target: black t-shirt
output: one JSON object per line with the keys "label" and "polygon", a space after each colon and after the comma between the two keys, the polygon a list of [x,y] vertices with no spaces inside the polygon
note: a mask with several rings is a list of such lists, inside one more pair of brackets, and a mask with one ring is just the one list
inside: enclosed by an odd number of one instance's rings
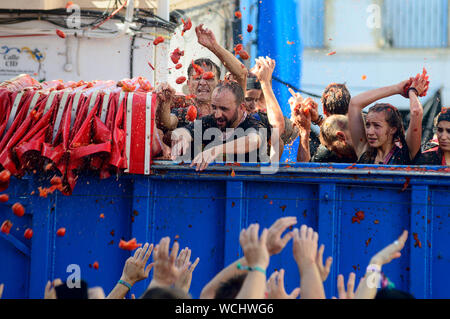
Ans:
{"label": "black t-shirt", "polygon": [[321,145],[317,148],[317,151],[311,159],[311,162],[330,163],[353,163],[357,160],[355,158],[343,157],[338,156],[335,152],[328,150],[325,146]]}
{"label": "black t-shirt", "polygon": [[439,146],[435,146],[435,147],[429,149],[423,152],[418,154],[414,160],[414,165],[442,165],[443,157],[442,151],[440,150]]}
{"label": "black t-shirt", "polygon": [[[269,147],[267,142],[270,138],[270,128],[266,127],[263,123],[248,115],[246,117],[235,129],[229,129],[223,132],[217,127],[216,121],[213,115],[208,115],[201,118],[201,144],[202,150],[204,150],[216,145],[223,144],[247,135],[253,132],[258,134],[261,136],[263,144],[258,150],[245,154],[235,154],[223,159],[224,161],[239,162],[255,162],[268,161],[267,154],[267,150]],[[192,158],[202,151],[200,150],[195,148],[195,127],[200,128],[199,119],[185,127],[189,132],[193,139],[190,150]],[[216,162],[223,160],[218,158]]]}
{"label": "black t-shirt", "polygon": [[[407,145],[405,145],[405,146],[401,148],[397,146],[394,146],[395,148],[394,152],[390,159],[386,165],[409,165],[412,163]],[[376,155],[376,153],[372,153],[371,151],[365,151],[360,157],[357,163],[368,164],[384,164],[382,163],[374,163]]]}

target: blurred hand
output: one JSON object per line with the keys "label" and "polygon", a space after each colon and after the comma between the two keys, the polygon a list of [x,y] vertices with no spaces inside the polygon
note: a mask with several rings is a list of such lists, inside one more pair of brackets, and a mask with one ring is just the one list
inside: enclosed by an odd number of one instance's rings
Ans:
{"label": "blurred hand", "polygon": [[198,43],[207,48],[211,50],[217,46],[217,42],[213,32],[206,28],[205,29],[203,24],[201,24],[195,28],[196,33],[198,41]]}
{"label": "blurred hand", "polygon": [[253,267],[258,266],[264,269],[266,269],[269,263],[269,253],[267,249],[266,242],[268,230],[264,229],[259,240],[258,238],[259,224],[252,224],[246,229],[242,229],[239,240],[244,253],[245,258],[249,267]]}
{"label": "blurred hand", "polygon": [[300,270],[313,265],[315,266],[317,258],[318,237],[318,233],[314,231],[311,227],[307,227],[306,225],[301,225],[300,231],[296,228],[293,232],[293,252],[294,258],[298,265]]}
{"label": "blurred hand", "polygon": [[[350,273],[347,284],[347,292],[345,289],[344,277],[342,274],[338,275],[337,282],[337,286],[339,297],[339,299],[354,299],[355,295],[354,289],[356,276],[355,273]],[[334,296],[333,299],[337,299]]]}
{"label": "blurred hand", "polygon": [[176,260],[175,264],[177,268],[181,270],[181,274],[175,283],[175,287],[177,287],[188,293],[189,291],[192,279],[192,274],[196,267],[199,261],[198,257],[193,264],[190,262],[191,250],[187,247],[181,251]]}
{"label": "blurred hand", "polygon": [[296,288],[288,295],[285,290],[284,283],[284,268],[279,271],[275,271],[270,277],[267,283],[267,289],[268,295],[267,299],[297,299],[300,294],[300,288]]}
{"label": "blurred hand", "polygon": [[260,57],[256,59],[255,58],[256,63],[254,68],[252,72],[255,74],[260,82],[271,83],[272,79],[272,75],[275,67],[275,60],[268,58],[270,57],[263,58],[265,57]]}
{"label": "blurred hand", "polygon": [[331,267],[333,258],[331,256],[327,258],[326,263],[327,264],[323,265],[323,254],[325,246],[321,245],[318,252],[316,262],[319,272],[323,282],[326,280],[330,272]]}
{"label": "blurred hand", "polygon": [[148,260],[153,250],[153,244],[146,243],[142,248],[139,248],[135,251],[134,256],[130,257],[127,259],[120,279],[132,285],[138,282],[147,278],[152,267],[153,267],[153,263],[146,266]]}
{"label": "blurred hand", "polygon": [[57,297],[55,287],[59,286],[63,284],[61,280],[61,279],[58,278],[54,280],[53,283],[50,281],[48,281],[45,288],[44,299],[57,299]]}
{"label": "blurred hand", "polygon": [[269,228],[267,238],[267,249],[270,255],[272,256],[281,252],[292,237],[293,233],[291,231],[281,238],[281,234],[288,228],[296,224],[298,219],[295,217],[284,217],[279,219]]}
{"label": "blurred hand", "polygon": [[400,251],[402,250],[408,237],[408,231],[404,230],[401,236],[393,243],[387,246],[371,258],[370,264],[379,265],[377,266],[382,266],[390,262],[394,259],[399,258],[401,255]]}
{"label": "blurred hand", "polygon": [[151,284],[162,287],[169,287],[174,284],[180,276],[182,271],[176,267],[175,263],[179,248],[179,244],[175,241],[172,247],[172,250],[169,256],[170,237],[164,237],[156,247],[153,255],[154,263],[154,270],[153,279]]}

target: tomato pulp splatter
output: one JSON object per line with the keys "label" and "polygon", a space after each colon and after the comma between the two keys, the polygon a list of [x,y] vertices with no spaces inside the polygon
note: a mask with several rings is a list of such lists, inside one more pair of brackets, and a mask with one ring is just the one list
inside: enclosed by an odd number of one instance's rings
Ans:
{"label": "tomato pulp splatter", "polygon": [[5,194],[1,194],[0,197],[0,202],[1,202],[3,203],[8,201],[9,199],[9,195]]}
{"label": "tomato pulp splatter", "polygon": [[243,18],[242,17],[242,13],[240,11],[236,11],[235,13],[235,17],[239,19]]}
{"label": "tomato pulp splatter", "polygon": [[31,239],[33,235],[33,230],[29,228],[27,228],[24,233],[24,237],[27,239]]}
{"label": "tomato pulp splatter", "polygon": [[61,237],[65,236],[66,230],[66,228],[62,227],[58,229],[56,233],[57,235],[57,236]]}
{"label": "tomato pulp splatter", "polygon": [[137,249],[137,248],[142,246],[142,244],[138,244],[136,241],[136,238],[134,238],[128,241],[125,241],[121,239],[119,243],[119,248],[126,250],[132,251],[133,250]]}
{"label": "tomato pulp splatter", "polygon": [[250,33],[253,31],[253,25],[252,24],[248,24],[247,28],[247,32]]}
{"label": "tomato pulp splatter", "polygon": [[186,77],[182,76],[181,76],[177,78],[176,81],[177,84],[181,84],[185,82],[186,81]]}
{"label": "tomato pulp splatter", "polygon": [[186,116],[186,120],[190,122],[193,122],[197,117],[197,109],[194,105],[190,105],[187,111]]}
{"label": "tomato pulp splatter", "polygon": [[66,38],[66,34],[62,31],[58,29],[56,29],[56,34],[61,38]]}
{"label": "tomato pulp splatter", "polygon": [[191,29],[192,25],[191,19],[189,17],[188,20],[185,22],[183,18],[182,21],[184,25],[183,24],[183,29],[181,33],[182,37],[183,36],[185,32]]}
{"label": "tomato pulp splatter", "polygon": [[205,72],[204,74],[203,72],[202,78],[206,80],[208,80],[214,78],[214,73],[212,72]]}
{"label": "tomato pulp splatter", "polygon": [[244,60],[250,59],[248,58],[250,57],[249,54],[244,50],[240,50],[242,51],[238,51],[240,52],[238,53],[240,57]]}
{"label": "tomato pulp splatter", "polygon": [[181,57],[182,56],[184,56],[184,51],[182,51],[178,48],[176,48],[171,54],[171,59],[174,64],[178,64]]}
{"label": "tomato pulp splatter", "polygon": [[10,228],[11,229],[13,224],[12,223],[10,220],[5,220],[1,226],[0,229],[0,231],[6,234],[7,236],[10,232]]}
{"label": "tomato pulp splatter", "polygon": [[365,216],[365,215],[363,211],[358,211],[354,214],[356,215],[352,217],[352,224],[356,222],[357,222],[359,225],[362,220],[364,220]]}
{"label": "tomato pulp splatter", "polygon": [[153,43],[155,46],[159,44],[164,42],[164,38],[162,36],[158,36],[153,42]]}

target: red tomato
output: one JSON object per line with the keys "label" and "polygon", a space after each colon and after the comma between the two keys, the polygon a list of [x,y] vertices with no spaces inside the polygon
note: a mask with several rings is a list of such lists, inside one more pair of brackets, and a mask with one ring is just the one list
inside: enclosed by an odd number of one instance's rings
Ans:
{"label": "red tomato", "polygon": [[186,77],[182,76],[181,76],[177,78],[176,81],[177,84],[181,84],[185,82],[186,81]]}
{"label": "red tomato", "polygon": [[23,206],[19,203],[17,202],[12,206],[12,210],[15,215],[19,217],[21,217],[25,214],[25,210]]}
{"label": "red tomato", "polygon": [[56,233],[58,237],[59,236],[61,237],[65,236],[66,230],[64,227],[62,227],[58,229]]}
{"label": "red tomato", "polygon": [[214,73],[212,72],[205,72],[204,74],[203,72],[202,78],[206,80],[208,80],[214,78]]}
{"label": "red tomato", "polygon": [[0,182],[6,183],[9,182],[11,174],[8,170],[4,169],[6,170],[1,171],[0,174]]}
{"label": "red tomato", "polygon": [[129,241],[128,242],[121,239],[119,243],[119,248],[126,250],[132,251],[133,250],[137,249],[137,248],[142,246],[142,244],[138,244],[136,241],[136,238],[134,238]]}
{"label": "red tomato", "polygon": [[247,32],[250,32],[248,33],[252,32],[253,28],[253,25],[252,24],[248,24],[247,28]]}
{"label": "red tomato", "polygon": [[243,45],[241,44],[237,44],[234,49],[235,53],[235,55],[238,55],[241,50],[243,50]]}
{"label": "red tomato", "polygon": [[5,220],[1,226],[0,229],[0,231],[6,234],[7,236],[10,232],[10,228],[11,229],[13,224],[12,223],[10,220]]}
{"label": "red tomato", "polygon": [[164,42],[164,38],[162,36],[158,36],[153,42],[153,43],[155,46],[163,42]]}
{"label": "red tomato", "polygon": [[194,78],[198,78],[198,76],[202,75],[204,71],[203,68],[196,64],[195,64],[193,60],[192,61],[192,65],[196,73],[194,76]]}
{"label": "red tomato", "polygon": [[182,68],[182,64],[178,64],[174,67],[177,69],[178,69]]}
{"label": "red tomato", "polygon": [[190,122],[194,122],[197,117],[197,108],[193,105],[190,105],[186,114],[186,119]]}
{"label": "red tomato", "polygon": [[191,29],[192,25],[191,19],[189,17],[188,20],[185,22],[182,18],[183,25],[184,23],[183,29],[181,33],[182,37],[183,36],[185,32]]}
{"label": "red tomato", "polygon": [[180,60],[181,56],[184,56],[184,51],[182,51],[178,48],[176,48],[171,54],[171,59],[174,64],[178,64],[179,60]]}
{"label": "red tomato", "polygon": [[66,34],[62,31],[58,29],[56,29],[56,34],[61,38],[66,38]]}
{"label": "red tomato", "polygon": [[249,59],[250,56],[249,55],[245,50],[240,50],[242,51],[238,51],[240,52],[238,53],[243,60],[245,60]]}
{"label": "red tomato", "polygon": [[7,202],[9,200],[9,196],[6,194],[1,194],[0,197],[0,202]]}
{"label": "red tomato", "polygon": [[327,54],[329,56],[337,54],[336,53],[336,51],[333,51]]}
{"label": "red tomato", "polygon": [[235,13],[235,17],[239,19],[243,18],[242,17],[242,15],[240,11],[236,11]]}
{"label": "red tomato", "polygon": [[73,2],[72,1],[68,1],[66,4],[66,8],[68,8],[73,5]]}
{"label": "red tomato", "polygon": [[51,182],[50,180],[51,185],[61,185],[62,183],[62,181],[60,177],[56,176],[54,176],[51,180]]}
{"label": "red tomato", "polygon": [[32,229],[28,228],[27,228],[24,233],[24,237],[27,239],[31,239],[33,235],[33,233]]}
{"label": "red tomato", "polygon": [[99,217],[103,219],[104,218],[104,214],[102,212]]}
{"label": "red tomato", "polygon": [[148,65],[153,69],[151,70],[155,70],[154,66],[149,62],[148,61]]}
{"label": "red tomato", "polygon": [[95,261],[92,266],[93,266],[93,268],[97,270],[98,268],[99,270],[99,263],[96,261]]}

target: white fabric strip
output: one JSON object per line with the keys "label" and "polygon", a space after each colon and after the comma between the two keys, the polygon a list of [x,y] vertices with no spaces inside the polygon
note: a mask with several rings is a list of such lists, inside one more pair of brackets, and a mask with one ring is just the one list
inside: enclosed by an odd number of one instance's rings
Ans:
{"label": "white fabric strip", "polygon": [[53,136],[52,141],[54,141],[60,125],[62,117],[65,107],[68,97],[70,92],[69,91],[65,91],[67,92],[64,92],[58,108],[57,117],[56,115],[55,123],[53,129]]}
{"label": "white fabric strip", "polygon": [[106,119],[106,117],[108,109],[110,94],[110,92],[109,92],[104,95],[103,100],[101,113],[101,117],[100,117],[102,122],[105,123]]}
{"label": "white fabric strip", "polygon": [[132,113],[133,99],[134,93],[130,92],[127,97],[126,119],[126,148],[127,164],[127,168],[124,172],[129,172],[130,162],[130,158],[131,138],[132,118]]}
{"label": "white fabric strip", "polygon": [[35,92],[35,93],[30,104],[29,108],[27,112],[27,117],[28,117],[31,111],[32,111],[36,104],[40,96],[40,93],[39,92]]}
{"label": "white fabric strip", "polygon": [[78,109],[78,106],[79,100],[81,96],[82,92],[77,92],[75,95],[75,96],[72,103],[71,114],[71,121],[70,128],[72,129],[76,116],[76,113]]}
{"label": "white fabric strip", "polygon": [[91,95],[90,101],[89,103],[88,114],[90,113],[95,103],[97,96],[99,92],[98,90],[96,91],[94,91]]}
{"label": "white fabric strip", "polygon": [[10,128],[15,118],[17,111],[19,105],[21,100],[24,93],[25,92],[21,92],[19,93],[18,93],[14,101],[9,117],[6,127],[6,131]]}
{"label": "white fabric strip", "polygon": [[55,96],[57,92],[55,91],[51,91],[46,103],[44,111],[44,114],[46,114],[50,108],[53,102]]}
{"label": "white fabric strip", "polygon": [[[152,97],[152,93],[147,93],[146,96],[146,108],[145,129],[145,151],[144,170],[144,174],[148,175],[150,172],[150,167],[151,145],[151,125]],[[154,134],[157,134],[155,130]]]}

